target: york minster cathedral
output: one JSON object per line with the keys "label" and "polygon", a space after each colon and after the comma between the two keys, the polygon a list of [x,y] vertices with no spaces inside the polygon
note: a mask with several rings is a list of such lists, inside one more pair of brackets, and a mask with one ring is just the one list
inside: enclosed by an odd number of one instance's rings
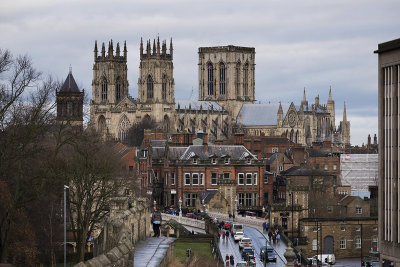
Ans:
{"label": "york minster cathedral", "polygon": [[268,136],[286,136],[294,142],[309,146],[312,142],[329,140],[338,145],[350,145],[350,123],[346,117],[346,109],[344,108],[343,119],[337,128],[335,124],[335,103],[329,89],[329,98],[325,104],[320,103],[318,95],[312,105],[307,102],[305,90],[300,105],[279,103],[275,104],[255,104],[255,48],[234,46],[200,47],[198,51],[199,58],[198,67],[198,100],[189,100],[183,101],[175,100],[174,88],[175,84],[173,72],[173,40],[160,42],[159,37],[155,41],[140,42],[139,76],[137,84],[139,96],[135,99],[128,94],[127,52],[126,43],[120,46],[117,42],[115,50],[111,40],[107,48],[103,42],[100,52],[95,41],[92,89],[92,99],[90,103],[90,121],[102,133],[111,138],[122,141],[126,139],[129,128],[134,124],[146,120],[154,121],[167,135],[182,132],[195,133],[201,130],[209,135],[209,141],[226,140],[238,131],[249,136],[263,135]]}

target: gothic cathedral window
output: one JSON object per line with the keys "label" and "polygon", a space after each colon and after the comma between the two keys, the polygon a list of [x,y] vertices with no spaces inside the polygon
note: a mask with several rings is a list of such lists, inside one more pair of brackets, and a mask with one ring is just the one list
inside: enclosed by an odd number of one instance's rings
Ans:
{"label": "gothic cathedral window", "polygon": [[108,86],[106,78],[104,76],[102,83],[102,96],[101,94],[102,98],[101,97],[102,101],[106,101],[107,100],[108,92]]}
{"label": "gothic cathedral window", "polygon": [[244,71],[243,87],[244,85],[244,96],[248,96],[248,73],[249,65],[247,62],[244,66],[243,73]]}
{"label": "gothic cathedral window", "polygon": [[225,78],[225,73],[226,71],[224,63],[221,62],[219,65],[219,83],[220,95],[225,95],[225,88],[226,83]]}
{"label": "gothic cathedral window", "polygon": [[240,92],[240,69],[241,65],[239,61],[236,65],[235,81],[236,97],[239,96]]}
{"label": "gothic cathedral window", "polygon": [[208,95],[214,95],[214,78],[213,67],[212,63],[208,63],[207,65],[208,75]]}
{"label": "gothic cathedral window", "polygon": [[120,141],[125,141],[127,137],[128,132],[130,127],[130,122],[126,116],[124,115],[120,122],[119,126],[119,130],[118,135]]}
{"label": "gothic cathedral window", "polygon": [[152,99],[154,96],[154,85],[152,77],[149,74],[147,81],[147,97],[148,99]]}
{"label": "gothic cathedral window", "polygon": [[167,77],[164,73],[162,80],[162,99],[165,100],[166,100],[167,96],[166,98],[167,94]]}
{"label": "gothic cathedral window", "polygon": [[117,77],[116,82],[116,99],[118,102],[121,98],[121,82],[120,77]]}

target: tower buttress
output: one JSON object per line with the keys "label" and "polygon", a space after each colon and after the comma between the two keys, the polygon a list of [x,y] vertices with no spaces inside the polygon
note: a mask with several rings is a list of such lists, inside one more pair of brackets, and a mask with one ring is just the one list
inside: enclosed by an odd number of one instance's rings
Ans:
{"label": "tower buttress", "polygon": [[157,57],[160,57],[160,46],[159,37],[157,37]]}
{"label": "tower buttress", "polygon": [[119,42],[117,43],[116,52],[116,56],[119,57],[120,55],[120,49]]}
{"label": "tower buttress", "polygon": [[102,51],[101,51],[103,59],[105,56],[105,45],[103,41],[102,46]]}
{"label": "tower buttress", "polygon": [[141,37],[140,46],[140,59],[142,59],[143,55],[143,41]]}
{"label": "tower buttress", "polygon": [[283,111],[282,106],[280,101],[278,110],[277,115],[277,124],[278,126],[282,126],[283,122]]}
{"label": "tower buttress", "polygon": [[331,87],[330,86],[329,93],[329,97],[327,103],[327,110],[330,114],[331,128],[334,129],[335,127],[335,103],[332,97]]}
{"label": "tower buttress", "polygon": [[172,37],[170,40],[170,55],[172,59],[173,56],[173,48]]}
{"label": "tower buttress", "polygon": [[126,63],[127,57],[127,52],[126,41],[124,41],[124,57]]}

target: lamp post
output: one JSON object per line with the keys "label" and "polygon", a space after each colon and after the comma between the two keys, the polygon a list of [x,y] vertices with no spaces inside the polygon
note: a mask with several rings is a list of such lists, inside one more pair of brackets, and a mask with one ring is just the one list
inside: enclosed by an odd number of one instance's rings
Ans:
{"label": "lamp post", "polygon": [[63,215],[64,219],[64,267],[66,267],[66,190],[70,188],[68,187],[70,186],[64,185],[64,217]]}
{"label": "lamp post", "polygon": [[262,209],[262,216],[264,219],[265,207],[266,206],[263,206]]}

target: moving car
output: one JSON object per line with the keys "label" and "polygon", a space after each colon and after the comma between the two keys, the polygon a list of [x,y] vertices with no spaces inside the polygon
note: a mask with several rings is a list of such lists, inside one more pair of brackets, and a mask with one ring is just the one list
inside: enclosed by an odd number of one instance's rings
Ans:
{"label": "moving car", "polygon": [[263,263],[267,258],[267,246],[262,246],[260,249],[260,255],[259,253],[260,257],[260,259]]}
{"label": "moving car", "polygon": [[260,259],[263,263],[264,261],[268,262],[276,262],[276,254],[272,246],[268,245],[260,248]]}
{"label": "moving car", "polygon": [[244,247],[242,251],[242,255],[241,255],[243,260],[247,262],[248,261],[248,257],[250,256],[254,256],[255,254],[255,252],[253,248],[251,247]]}
{"label": "moving car", "polygon": [[232,230],[231,230],[234,235],[236,232],[243,232],[243,224],[234,223],[232,227]]}
{"label": "moving car", "polygon": [[249,238],[246,237],[242,238],[239,242],[239,249],[241,249],[245,247],[252,247],[252,240]]}
{"label": "moving car", "polygon": [[241,240],[243,237],[244,239],[244,233],[242,232],[236,232],[234,235],[234,241],[237,242]]}
{"label": "moving car", "polygon": [[267,251],[267,262],[276,262],[277,259],[276,254],[274,251]]}
{"label": "moving car", "polygon": [[239,261],[238,263],[237,261],[236,267],[247,267],[247,262],[243,261]]}

